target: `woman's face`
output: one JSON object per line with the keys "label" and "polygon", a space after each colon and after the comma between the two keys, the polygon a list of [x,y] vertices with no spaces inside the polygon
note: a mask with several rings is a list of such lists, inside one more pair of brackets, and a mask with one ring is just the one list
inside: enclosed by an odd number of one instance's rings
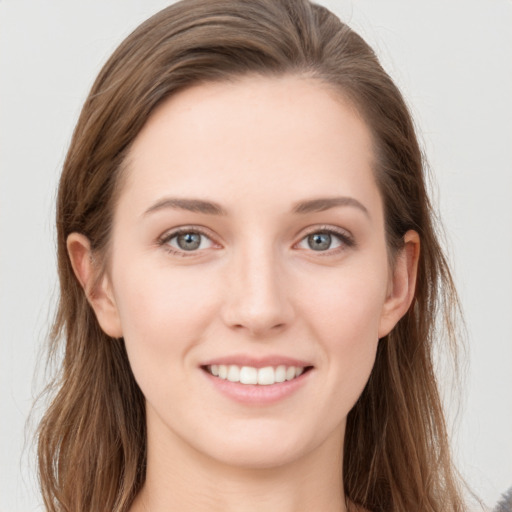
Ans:
{"label": "woman's face", "polygon": [[179,93],[161,105],[138,136],[131,149],[113,225],[109,270],[102,283],[98,301],[110,301],[112,307],[95,307],[101,324],[111,335],[124,337],[133,373],[147,401],[149,450],[154,442],[176,453],[192,453],[242,467],[269,467],[290,462],[324,448],[340,450],[347,415],[364,388],[373,366],[379,338],[388,333],[404,310],[397,297],[400,290],[387,258],[382,201],[372,172],[373,156],[370,132],[352,106],[317,81],[296,77],[272,78],[250,77],[231,83],[199,85]]}

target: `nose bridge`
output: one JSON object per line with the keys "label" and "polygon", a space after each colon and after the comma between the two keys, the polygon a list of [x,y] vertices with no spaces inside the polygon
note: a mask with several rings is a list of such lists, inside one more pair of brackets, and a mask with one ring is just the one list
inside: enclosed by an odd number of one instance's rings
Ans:
{"label": "nose bridge", "polygon": [[225,321],[231,327],[245,330],[252,335],[262,335],[283,327],[291,320],[292,309],[286,289],[286,275],[280,257],[273,244],[267,238],[254,236],[234,252],[230,272],[229,285],[226,290],[225,313]]}

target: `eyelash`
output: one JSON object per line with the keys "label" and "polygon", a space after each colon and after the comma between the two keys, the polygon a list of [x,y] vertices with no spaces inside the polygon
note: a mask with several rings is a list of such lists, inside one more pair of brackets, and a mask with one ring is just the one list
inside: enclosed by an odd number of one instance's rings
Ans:
{"label": "eyelash", "polygon": [[305,240],[309,236],[315,234],[327,234],[335,237],[339,239],[341,243],[340,246],[333,249],[328,249],[325,251],[315,251],[312,249],[309,250],[319,256],[333,256],[347,249],[355,247],[356,243],[353,237],[350,233],[342,229],[324,225],[322,226],[316,226],[305,234],[298,243],[300,243]]}
{"label": "eyelash", "polygon": [[164,234],[163,236],[158,239],[158,245],[164,248],[170,254],[182,257],[192,257],[196,255],[197,251],[192,251],[178,250],[169,245],[170,241],[180,235],[185,234],[198,234],[203,236],[209,239],[214,243],[211,236],[204,230],[198,227],[183,227]]}
{"label": "eyelash", "polygon": [[[353,248],[356,244],[354,238],[346,231],[341,229],[337,229],[330,226],[318,226],[305,233],[295,246],[304,241],[309,236],[315,234],[327,234],[340,239],[341,245],[333,249],[328,249],[325,251],[316,251],[310,249],[311,252],[315,253],[319,256],[331,256],[349,248]],[[188,252],[184,250],[178,250],[169,245],[170,241],[180,235],[185,234],[199,234],[209,239],[214,243],[208,232],[198,227],[183,227],[164,234],[157,241],[158,245],[164,248],[170,254],[182,257],[192,257],[197,254],[197,250]]]}

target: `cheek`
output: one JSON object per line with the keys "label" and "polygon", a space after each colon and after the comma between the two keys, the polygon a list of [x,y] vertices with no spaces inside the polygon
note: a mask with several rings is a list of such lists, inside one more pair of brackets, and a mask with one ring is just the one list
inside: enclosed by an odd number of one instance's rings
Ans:
{"label": "cheek", "polygon": [[115,281],[115,295],[126,345],[135,372],[140,361],[146,366],[150,364],[179,364],[184,359],[171,356],[185,353],[199,341],[205,325],[209,322],[213,314],[214,295],[211,288],[204,285],[208,278],[199,272],[185,269],[171,270],[164,266],[146,265],[136,262],[131,265],[119,265]]}
{"label": "cheek", "polygon": [[302,292],[307,299],[306,309],[310,309],[310,316],[317,319],[316,324],[325,334],[332,333],[337,338],[356,344],[363,342],[366,337],[377,338],[379,325],[387,293],[388,281],[387,267],[378,259],[372,262],[351,265],[338,269],[332,269],[327,273],[321,275],[317,273],[309,283],[304,283],[308,293]]}
{"label": "cheek", "polygon": [[310,319],[309,326],[315,337],[321,342],[332,386],[332,400],[336,403],[346,404],[346,413],[352,407],[366,384],[374,364],[378,341],[379,326],[387,289],[387,268],[377,262],[374,266],[354,267],[341,270],[324,283],[323,288],[317,280],[317,286],[310,287],[313,291],[308,297],[309,316],[304,312],[304,316]]}

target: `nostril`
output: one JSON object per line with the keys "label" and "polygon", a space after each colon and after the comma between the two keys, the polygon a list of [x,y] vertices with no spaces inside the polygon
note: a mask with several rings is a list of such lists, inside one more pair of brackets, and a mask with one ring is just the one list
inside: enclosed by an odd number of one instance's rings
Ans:
{"label": "nostril", "polygon": [[274,325],[270,323],[249,321],[245,324],[238,323],[232,326],[232,328],[238,331],[245,331],[249,333],[253,336],[260,336],[271,333],[276,333],[286,328],[286,323],[278,323]]}

